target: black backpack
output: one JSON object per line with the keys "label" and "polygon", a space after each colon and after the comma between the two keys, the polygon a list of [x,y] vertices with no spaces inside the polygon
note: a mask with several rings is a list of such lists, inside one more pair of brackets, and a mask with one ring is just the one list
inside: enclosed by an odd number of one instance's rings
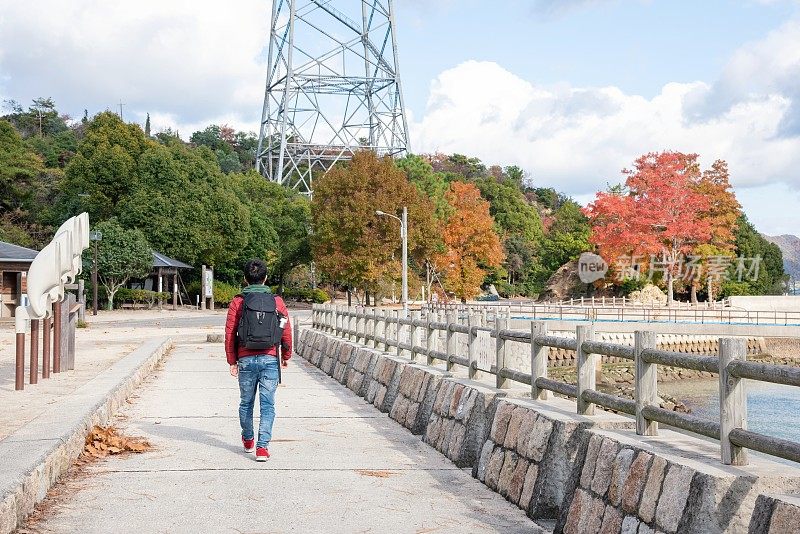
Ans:
{"label": "black backpack", "polygon": [[243,297],[242,311],[237,331],[237,340],[240,347],[252,350],[265,350],[277,346],[281,341],[283,330],[281,323],[283,316],[277,312],[275,297],[269,293],[245,293]]}

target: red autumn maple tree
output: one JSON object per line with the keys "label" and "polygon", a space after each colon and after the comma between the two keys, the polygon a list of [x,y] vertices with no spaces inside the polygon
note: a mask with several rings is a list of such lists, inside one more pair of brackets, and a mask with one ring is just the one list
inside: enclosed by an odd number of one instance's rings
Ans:
{"label": "red autumn maple tree", "polygon": [[489,203],[481,198],[480,192],[475,185],[455,181],[451,183],[445,197],[453,210],[447,220],[442,233],[445,251],[434,258],[436,270],[445,274],[444,286],[463,301],[478,294],[486,273],[485,267],[499,267],[504,257],[500,241],[494,230],[494,222],[489,212]]}
{"label": "red autumn maple tree", "polygon": [[637,159],[632,170],[624,170],[626,191],[598,192],[596,200],[584,210],[593,225],[592,243],[596,244],[608,261],[613,261],[623,254],[638,255],[654,255],[660,259],[667,280],[668,294],[667,306],[672,302],[674,277],[679,266],[679,256],[690,251],[692,247],[710,240],[712,227],[709,218],[704,216],[711,209],[709,197],[698,191],[696,186],[701,177],[696,154],[685,154],[678,152],[647,153]]}

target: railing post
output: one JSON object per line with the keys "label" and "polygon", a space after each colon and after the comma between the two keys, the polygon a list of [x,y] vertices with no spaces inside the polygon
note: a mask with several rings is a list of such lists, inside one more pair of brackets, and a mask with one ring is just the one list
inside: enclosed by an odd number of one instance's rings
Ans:
{"label": "railing post", "polygon": [[472,327],[479,326],[481,325],[481,315],[477,314],[469,314],[467,323],[469,328],[468,341],[468,379],[474,379],[477,373],[477,339],[478,331],[473,332]]}
{"label": "railing post", "polygon": [[496,311],[495,318],[496,354],[495,353],[496,378],[496,387],[500,389],[508,389],[510,386],[507,379],[503,378],[501,372],[506,367],[506,355],[507,351],[506,346],[506,341],[502,338],[500,334],[502,330],[508,329],[509,320],[506,318],[501,318]]}
{"label": "railing post", "polygon": [[348,339],[352,341],[357,340],[357,334],[358,320],[356,314],[357,308],[354,306],[348,306],[348,328],[349,332]]}
{"label": "railing post", "polygon": [[549,354],[549,347],[536,343],[536,336],[547,336],[547,326],[545,321],[531,321],[531,398],[534,400],[547,400],[548,396],[547,390],[538,388],[535,384],[536,378],[541,377],[547,377],[547,369]]}
{"label": "railing post", "polygon": [[460,314],[456,311],[448,314],[446,322],[447,323],[446,338],[446,356],[447,354],[446,371],[453,371],[455,364],[452,360],[455,356],[457,351],[456,347],[457,335],[451,328],[459,323],[458,319]]}
{"label": "railing post", "polygon": [[434,365],[435,361],[431,354],[432,351],[436,349],[435,336],[436,331],[430,325],[438,320],[438,314],[432,313],[428,313],[427,316],[426,339],[426,351],[427,357],[426,359],[427,365]]}
{"label": "railing post", "polygon": [[372,342],[371,344],[372,348],[376,349],[378,348],[379,326],[380,322],[379,317],[380,317],[379,312],[375,307],[371,307],[371,325],[372,327],[371,331],[372,337]]}
{"label": "railing post", "polygon": [[31,327],[30,361],[29,376],[29,382],[33,385],[38,383],[38,363],[39,341],[39,319],[34,319],[30,321]]}
{"label": "railing post", "polygon": [[398,357],[402,356],[402,351],[401,344],[403,341],[403,326],[400,322],[402,318],[402,310],[396,310],[395,313],[397,321],[396,326],[395,335],[397,343],[396,348],[396,354]]}
{"label": "railing post", "polygon": [[648,405],[659,407],[657,388],[657,365],[645,362],[642,356],[643,350],[656,348],[656,333],[652,331],[635,331],[634,340],[635,378],[636,430],[638,435],[654,436],[658,434],[658,425],[656,421],[647,420],[642,413],[642,409]]}
{"label": "railing post", "polygon": [[577,372],[577,401],[578,413],[582,415],[594,415],[595,409],[595,405],[584,400],[582,396],[583,391],[596,389],[596,365],[597,355],[585,352],[582,347],[583,341],[590,341],[594,339],[594,330],[593,326],[587,325],[579,325],[576,329],[576,350]]}
{"label": "railing post", "polygon": [[414,323],[421,319],[421,311],[415,311],[411,313],[411,317],[412,323],[410,327],[410,342],[411,350],[410,359],[416,363],[416,352],[419,347],[420,341],[420,336],[419,327]]}
{"label": "railing post", "polygon": [[733,361],[746,359],[746,341],[741,338],[720,338],[718,346],[719,364],[720,406],[720,428],[721,456],[723,464],[732,465],[744,465],[748,464],[746,450],[731,443],[729,439],[729,432],[735,428],[747,429],[747,410],[745,385],[743,380],[730,374],[728,370],[728,364]]}

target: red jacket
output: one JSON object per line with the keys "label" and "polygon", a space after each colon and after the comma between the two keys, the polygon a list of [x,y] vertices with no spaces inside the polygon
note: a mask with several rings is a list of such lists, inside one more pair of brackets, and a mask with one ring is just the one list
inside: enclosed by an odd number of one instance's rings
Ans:
{"label": "red jacket", "polygon": [[[227,360],[230,365],[235,365],[238,359],[250,356],[264,354],[277,356],[277,346],[266,350],[251,350],[244,348],[239,348],[237,341],[237,329],[241,317],[243,298],[242,296],[236,296],[230,303],[228,310],[225,328],[225,349]],[[292,329],[289,320],[288,310],[284,302],[280,296],[275,296],[276,306],[277,311],[288,319],[284,328],[281,341],[282,355],[282,360],[290,360],[292,352]]]}

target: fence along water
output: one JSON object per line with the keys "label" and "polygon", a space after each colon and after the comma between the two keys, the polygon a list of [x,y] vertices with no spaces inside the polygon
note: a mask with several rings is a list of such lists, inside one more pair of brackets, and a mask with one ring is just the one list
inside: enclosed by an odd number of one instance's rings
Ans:
{"label": "fence along water", "polygon": [[[657,349],[655,331],[635,331],[634,347],[596,341],[594,327],[590,325],[578,325],[575,339],[548,335],[546,322],[531,320],[529,332],[509,329],[509,314],[500,308],[494,309],[493,326],[488,326],[485,314],[462,314],[452,309],[441,322],[439,315],[428,310],[423,319],[421,312],[412,312],[411,317],[403,317],[401,311],[328,305],[313,306],[312,326],[335,335],[401,355],[408,354],[413,362],[424,356],[428,365],[442,360],[450,370],[456,365],[466,367],[469,378],[475,378],[477,371],[495,375],[497,388],[510,389],[510,381],[530,385],[532,398],[547,401],[549,391],[577,399],[577,413],[594,416],[596,405],[635,417],[637,435],[657,435],[660,423],[719,440],[721,461],[725,464],[747,465],[747,448],[800,463],[800,443],[747,430],[747,408],[743,379],[800,387],[800,368],[746,361],[746,341],[741,338],[720,338],[718,355],[693,355]],[[718,422],[660,408],[658,400],[657,365],[662,365],[716,373],[719,377],[720,418]],[[599,355],[614,356],[633,361],[635,365],[634,400],[601,392],[596,389],[595,379]],[[577,351],[577,385],[547,378],[548,352],[551,347]],[[524,343],[530,345],[531,374],[505,366],[507,343]],[[494,340],[493,359],[480,361],[477,344],[481,332]],[[457,354],[456,334],[467,336],[467,356]],[[436,350],[435,333],[445,331],[445,351]],[[423,331],[426,335],[424,346],[421,341]]]}

